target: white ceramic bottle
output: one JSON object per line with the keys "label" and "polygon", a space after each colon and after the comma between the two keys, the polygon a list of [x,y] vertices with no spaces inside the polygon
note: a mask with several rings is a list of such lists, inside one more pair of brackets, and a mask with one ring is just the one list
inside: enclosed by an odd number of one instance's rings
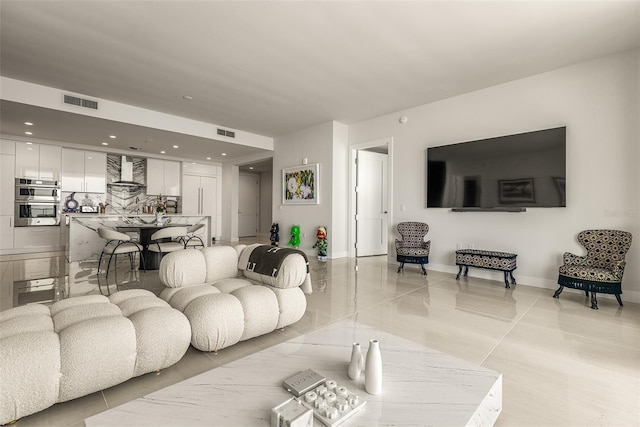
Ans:
{"label": "white ceramic bottle", "polygon": [[376,395],[381,392],[382,384],[382,359],[378,340],[370,340],[369,347],[367,352],[365,370],[365,389],[369,394]]}
{"label": "white ceramic bottle", "polygon": [[360,343],[355,342],[357,343],[353,343],[352,349],[351,358],[348,370],[348,374],[351,379],[358,379],[363,369],[364,362],[364,358],[362,354],[361,349]]}

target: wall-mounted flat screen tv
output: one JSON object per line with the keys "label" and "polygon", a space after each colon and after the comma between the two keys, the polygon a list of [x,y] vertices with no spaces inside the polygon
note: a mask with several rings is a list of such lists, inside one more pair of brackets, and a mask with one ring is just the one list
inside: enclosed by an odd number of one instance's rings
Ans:
{"label": "wall-mounted flat screen tv", "polygon": [[487,208],[566,207],[566,127],[556,128],[427,148],[427,208]]}

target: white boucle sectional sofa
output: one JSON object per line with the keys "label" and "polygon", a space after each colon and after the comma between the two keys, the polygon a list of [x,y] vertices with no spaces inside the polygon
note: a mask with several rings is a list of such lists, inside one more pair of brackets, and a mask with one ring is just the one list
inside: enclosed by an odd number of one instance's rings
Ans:
{"label": "white boucle sectional sofa", "polygon": [[147,290],[128,290],[115,293],[110,296],[94,295],[65,299],[48,306],[41,304],[30,304],[0,312],[0,424],[4,424],[47,408],[56,403],[71,400],[116,385],[133,377],[163,369],[179,361],[187,351],[191,335],[189,322],[183,314]]}
{"label": "white boucle sectional sofa", "polygon": [[167,287],[159,296],[172,306],[185,314],[191,325],[191,345],[202,351],[217,351],[241,341],[271,332],[276,329],[290,325],[301,319],[306,309],[306,295],[312,292],[308,260],[303,252],[297,250],[257,245],[215,246],[202,249],[188,249],[167,254],[162,259],[159,272],[161,282]]}

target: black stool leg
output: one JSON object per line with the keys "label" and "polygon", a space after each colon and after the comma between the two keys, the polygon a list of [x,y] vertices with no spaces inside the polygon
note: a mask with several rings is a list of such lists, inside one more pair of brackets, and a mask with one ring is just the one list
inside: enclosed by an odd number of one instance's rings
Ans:
{"label": "black stool leg", "polygon": [[422,270],[422,274],[425,275],[427,275],[427,272],[424,266],[424,264],[420,264]]}
{"label": "black stool leg", "polygon": [[591,291],[591,308],[597,310],[598,310],[597,300],[596,296],[596,292]]}
{"label": "black stool leg", "polygon": [[504,271],[504,276],[505,288],[510,288],[509,282],[508,271]]}
{"label": "black stool leg", "polygon": [[461,274],[463,269],[463,266],[461,265],[459,265],[459,271],[456,277],[456,280],[459,280]]}
{"label": "black stool leg", "polygon": [[397,273],[401,273],[399,272],[403,269],[404,265],[404,262],[400,262],[400,264],[398,268]]}

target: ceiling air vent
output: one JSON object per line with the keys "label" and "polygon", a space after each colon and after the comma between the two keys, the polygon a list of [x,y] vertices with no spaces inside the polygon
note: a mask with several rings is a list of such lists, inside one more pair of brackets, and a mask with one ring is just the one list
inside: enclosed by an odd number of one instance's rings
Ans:
{"label": "ceiling air vent", "polygon": [[231,138],[235,138],[235,132],[218,128],[217,130],[217,134],[223,136],[229,137]]}
{"label": "ceiling air vent", "polygon": [[64,94],[63,97],[63,102],[66,104],[98,110],[98,102],[93,100],[85,99],[75,96]]}

